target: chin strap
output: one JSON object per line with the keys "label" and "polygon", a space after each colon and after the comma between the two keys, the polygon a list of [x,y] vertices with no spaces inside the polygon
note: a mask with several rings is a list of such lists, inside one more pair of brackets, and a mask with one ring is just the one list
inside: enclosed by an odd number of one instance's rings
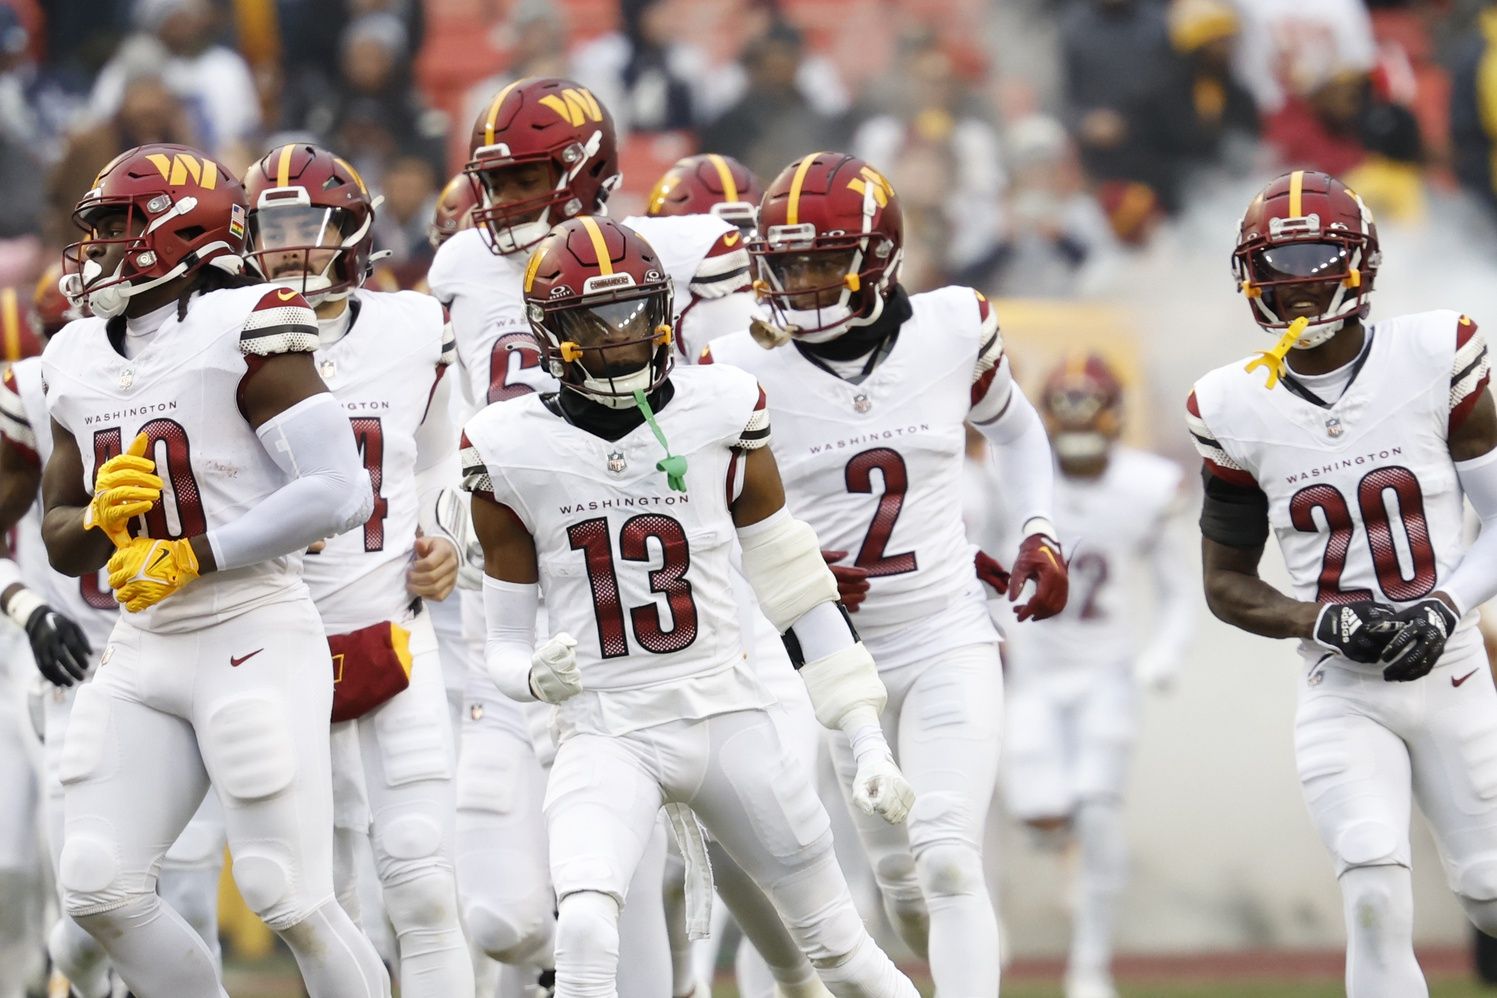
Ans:
{"label": "chin strap", "polygon": [[1309,319],[1303,316],[1293,320],[1279,340],[1270,350],[1263,351],[1245,366],[1244,370],[1249,373],[1261,367],[1268,368],[1265,386],[1268,390],[1275,387],[1287,369],[1285,357],[1302,335],[1309,324]]}
{"label": "chin strap", "polygon": [[685,476],[687,469],[687,461],[684,456],[672,455],[666,437],[657,422],[651,407],[643,391],[636,389],[633,393],[634,402],[659,443],[666,452],[666,457],[656,464],[656,469],[666,474],[669,486],[672,490],[685,493],[686,489]]}

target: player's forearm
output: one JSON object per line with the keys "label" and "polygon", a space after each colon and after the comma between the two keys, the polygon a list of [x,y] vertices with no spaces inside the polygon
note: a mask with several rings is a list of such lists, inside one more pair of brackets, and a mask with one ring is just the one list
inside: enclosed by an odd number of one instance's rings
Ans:
{"label": "player's forearm", "polygon": [[1253,634],[1271,638],[1312,639],[1319,608],[1317,604],[1298,601],[1286,596],[1258,577],[1235,572],[1208,573],[1206,580],[1206,598],[1209,609],[1218,619]]}
{"label": "player's forearm", "polygon": [[1006,493],[1005,502],[1011,508],[1023,535],[1054,530],[1049,524],[1053,508],[1054,476],[1053,456],[1046,431],[1038,413],[1016,383],[1001,414],[993,422],[974,424],[994,446],[994,454]]}
{"label": "player's forearm", "polygon": [[84,507],[61,506],[46,510],[41,527],[50,565],[57,571],[70,577],[79,577],[99,571],[108,561],[114,550],[113,544],[102,531],[84,529]]}

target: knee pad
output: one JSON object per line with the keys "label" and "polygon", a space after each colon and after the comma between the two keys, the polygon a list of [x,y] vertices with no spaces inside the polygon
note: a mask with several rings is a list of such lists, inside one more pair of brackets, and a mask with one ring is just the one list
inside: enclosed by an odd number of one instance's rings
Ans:
{"label": "knee pad", "polygon": [[213,709],[204,730],[203,749],[213,781],[218,790],[242,802],[249,802],[267,799],[285,791],[295,779],[296,767],[291,730],[284,708],[280,703],[265,697],[244,696],[230,700]]}
{"label": "knee pad", "polygon": [[1400,844],[1405,837],[1392,827],[1377,821],[1364,820],[1348,825],[1337,834],[1332,851],[1344,868],[1384,865],[1408,866],[1407,861],[1399,856]]}
{"label": "knee pad", "polygon": [[443,831],[436,819],[421,813],[409,813],[376,825],[374,841],[375,853],[380,879],[387,884],[400,882],[418,871],[448,864],[442,857]]}
{"label": "knee pad", "polygon": [[964,845],[947,843],[931,847],[921,852],[917,859],[917,870],[926,898],[987,894],[981,855],[977,850]]}
{"label": "knee pad", "polygon": [[547,905],[517,904],[502,912],[485,903],[472,901],[464,906],[464,919],[469,940],[491,959],[507,964],[521,964],[534,961],[550,945],[553,920]]}
{"label": "knee pad", "polygon": [[1473,925],[1488,936],[1497,936],[1497,899],[1478,900],[1462,896],[1459,900],[1468,918]]}
{"label": "knee pad", "polygon": [[306,916],[309,912],[284,910],[284,903],[292,888],[288,863],[278,857],[261,852],[245,851],[233,857],[232,874],[243,899],[252,911],[273,930],[277,931],[292,926]]}
{"label": "knee pad", "polygon": [[74,834],[67,837],[60,856],[58,878],[63,890],[65,907],[69,915],[76,917],[107,909],[124,903],[129,895],[119,882],[120,866],[114,847],[105,838],[84,834]]}
{"label": "knee pad", "polygon": [[1464,900],[1483,902],[1497,900],[1497,854],[1489,854],[1478,858],[1467,864],[1452,878],[1452,887],[1456,894]]}
{"label": "knee pad", "polygon": [[967,803],[959,794],[944,792],[932,792],[918,795],[908,817],[908,833],[911,851],[918,857],[923,851],[937,844],[950,843],[965,845],[975,849],[979,844],[974,821]]}
{"label": "knee pad", "polygon": [[556,960],[559,977],[566,975],[569,991],[580,994],[594,993],[594,984],[601,982],[609,990],[613,989],[618,967],[620,902],[614,896],[595,891],[579,891],[567,895],[559,901],[556,930]]}
{"label": "knee pad", "polygon": [[455,929],[458,925],[458,909],[455,879],[449,869],[434,868],[401,883],[385,887],[383,893],[386,915],[398,936],[409,931]]}
{"label": "knee pad", "polygon": [[881,891],[884,895],[893,899],[908,900],[919,900],[923,895],[920,887],[915,860],[911,854],[903,852],[895,852],[878,858],[873,864],[875,879]]}

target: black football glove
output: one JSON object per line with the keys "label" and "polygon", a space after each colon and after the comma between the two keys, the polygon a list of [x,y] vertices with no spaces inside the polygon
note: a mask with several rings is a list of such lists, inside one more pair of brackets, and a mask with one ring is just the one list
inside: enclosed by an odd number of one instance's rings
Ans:
{"label": "black football glove", "polygon": [[1445,602],[1437,598],[1428,598],[1397,612],[1396,618],[1402,625],[1400,630],[1384,649],[1379,662],[1385,665],[1383,675],[1385,680],[1393,682],[1411,681],[1427,675],[1433,668],[1442,654],[1447,640],[1458,623],[1458,616]]}
{"label": "black football glove", "polygon": [[57,686],[68,687],[86,678],[89,669],[91,648],[82,630],[70,619],[45,605],[40,605],[30,614],[25,627],[37,668],[46,679]]}
{"label": "black football glove", "polygon": [[1377,663],[1381,654],[1403,627],[1393,608],[1371,601],[1360,601],[1346,604],[1322,606],[1316,620],[1314,635],[1315,643],[1352,661],[1367,664]]}

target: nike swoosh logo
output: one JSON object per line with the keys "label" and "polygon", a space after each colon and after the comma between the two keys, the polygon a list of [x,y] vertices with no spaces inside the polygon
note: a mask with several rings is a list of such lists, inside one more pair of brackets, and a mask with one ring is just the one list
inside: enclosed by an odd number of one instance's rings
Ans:
{"label": "nike swoosh logo", "polygon": [[263,648],[257,649],[245,655],[237,657],[231,656],[229,660],[231,667],[238,667],[244,662],[258,654],[264,650]]}
{"label": "nike swoosh logo", "polygon": [[723,241],[724,246],[729,247],[736,245],[741,237],[741,233],[733,232],[734,233],[724,234]]}
{"label": "nike swoosh logo", "polygon": [[1472,671],[1459,678],[1452,677],[1451,682],[1453,687],[1458,687],[1478,671],[1480,669],[1473,669]]}
{"label": "nike swoosh logo", "polygon": [[290,301],[300,293],[292,289],[281,289],[276,292],[278,299],[282,301]]}
{"label": "nike swoosh logo", "polygon": [[158,568],[160,568],[164,562],[169,561],[171,556],[169,550],[163,548],[158,551],[152,563],[146,570],[146,574],[150,575],[154,575]]}

